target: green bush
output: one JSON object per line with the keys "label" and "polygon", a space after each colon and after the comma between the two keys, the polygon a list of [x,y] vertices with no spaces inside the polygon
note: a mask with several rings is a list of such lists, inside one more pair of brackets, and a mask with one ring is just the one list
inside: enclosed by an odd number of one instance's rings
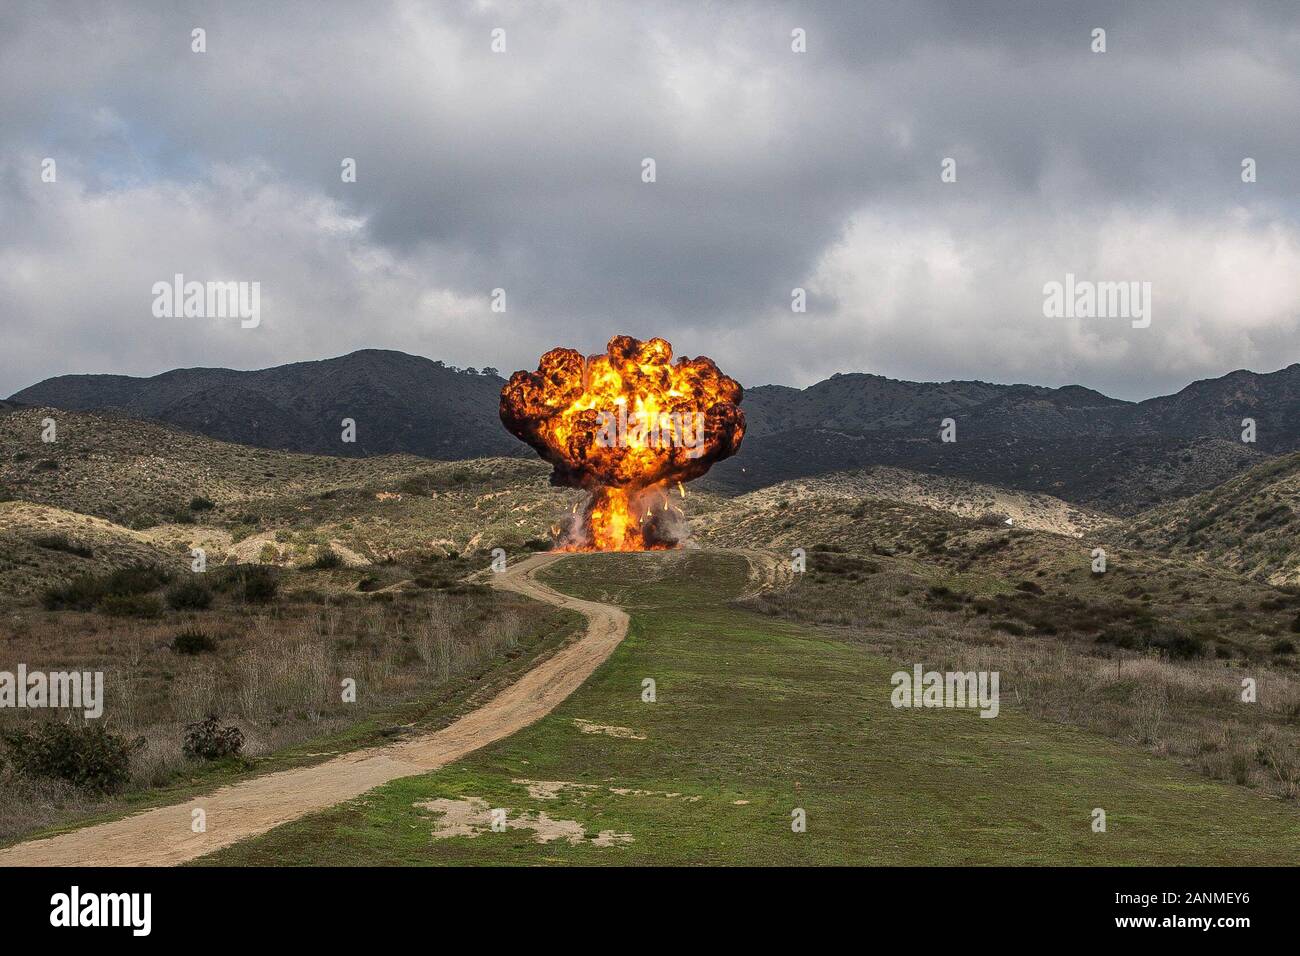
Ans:
{"label": "green bush", "polygon": [[123,595],[144,594],[156,590],[171,580],[171,574],[160,567],[145,565],[136,565],[113,571],[104,582],[104,591],[110,595]]}
{"label": "green bush", "polygon": [[168,606],[175,610],[203,610],[208,608],[211,604],[213,597],[211,589],[203,582],[193,577],[178,582],[170,587],[166,592],[166,599]]}
{"label": "green bush", "polygon": [[121,617],[154,618],[162,615],[163,605],[159,598],[149,594],[107,594],[99,601],[98,609],[107,615]]}
{"label": "green bush", "polygon": [[217,593],[228,594],[235,600],[253,603],[265,603],[276,597],[282,572],[278,567],[252,564],[235,564],[215,567],[207,572],[208,585]]}
{"label": "green bush", "polygon": [[189,509],[195,512],[212,510],[216,507],[214,502],[207,498],[202,496],[195,496],[190,500]]}
{"label": "green bush", "polygon": [[158,567],[138,565],[117,570],[104,577],[81,575],[64,585],[52,586],[43,592],[41,600],[46,610],[91,610],[97,608],[109,614],[151,617],[162,612],[161,602],[147,595],[170,581],[170,573]]}
{"label": "green bush", "polygon": [[274,568],[263,566],[241,566],[240,580],[242,595],[246,602],[255,603],[263,603],[271,601],[276,595],[278,591],[278,577]]}
{"label": "green bush", "polygon": [[171,649],[177,653],[188,655],[195,655],[216,652],[216,642],[205,632],[196,628],[187,628],[176,635],[171,644]]}
{"label": "green bush", "polygon": [[42,548],[76,555],[82,557],[88,558],[93,556],[93,550],[88,547],[71,542],[65,534],[58,533],[37,536],[33,539],[33,543]]}
{"label": "green bush", "polygon": [[1295,645],[1290,639],[1280,639],[1272,644],[1271,649],[1272,653],[1280,655],[1290,655],[1295,653]]}
{"label": "green bush", "polygon": [[343,566],[344,562],[340,555],[328,546],[321,549],[314,560],[306,566],[310,570],[325,570],[336,569]]}
{"label": "green bush", "polygon": [[216,716],[210,715],[201,721],[186,726],[183,747],[183,752],[186,757],[192,759],[215,760],[241,753],[244,740],[243,733],[235,726],[222,726]]}
{"label": "green bush", "polygon": [[1201,638],[1190,635],[1177,633],[1162,637],[1151,642],[1165,652],[1171,660],[1189,660],[1203,656],[1205,652],[1204,642]]}
{"label": "green bush", "polygon": [[104,596],[103,580],[90,575],[80,575],[66,584],[51,586],[44,591],[41,600],[46,610],[78,610],[87,611],[93,609]]}
{"label": "green bush", "polygon": [[7,756],[16,769],[28,774],[65,780],[82,789],[98,792],[111,792],[119,789],[129,780],[131,756],[145,746],[144,737],[132,739],[109,731],[99,724],[77,725],[48,720],[36,731],[12,730],[3,732],[0,737],[7,749]]}

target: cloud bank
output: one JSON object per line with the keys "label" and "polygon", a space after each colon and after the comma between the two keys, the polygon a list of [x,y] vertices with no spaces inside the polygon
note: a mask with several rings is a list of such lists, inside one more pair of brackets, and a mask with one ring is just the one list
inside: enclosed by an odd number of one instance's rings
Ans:
{"label": "cloud bank", "polygon": [[[954,1],[907,4],[344,3],[7,6],[0,14],[0,295],[0,394],[52,374],[91,371],[150,374],[179,365],[262,367],[371,347],[397,348],[462,365],[532,368],[540,351],[561,344],[596,352],[613,332],[667,336],[682,354],[708,354],[742,382],[804,385],[838,371],[864,370],[902,378],[1082,383],[1125,398],[1145,397],[1244,366],[1265,372],[1300,359],[1300,15],[1290,3],[1099,3],[971,4]],[[256,330],[218,319],[155,319],[150,287],[178,272],[192,279],[260,281],[263,321]],[[1095,280],[1152,282],[1153,323],[1043,318],[1042,287],[1068,273]],[[807,312],[791,312],[792,289],[806,289]],[[357,182],[341,181],[343,159],[356,159]],[[1090,50],[1095,27],[1106,29],[1106,53]],[[791,51],[792,30],[806,31],[807,53]],[[1257,182],[1242,182],[1243,158],[1256,160]],[[956,160],[956,182],[940,181],[944,158]],[[193,29],[206,31],[206,53],[191,51]],[[56,160],[57,182],[42,181],[43,159]],[[656,182],[641,181],[644,158],[656,160]],[[492,30],[504,29],[506,52],[492,52]],[[506,290],[506,312],[490,309],[496,288]]]}

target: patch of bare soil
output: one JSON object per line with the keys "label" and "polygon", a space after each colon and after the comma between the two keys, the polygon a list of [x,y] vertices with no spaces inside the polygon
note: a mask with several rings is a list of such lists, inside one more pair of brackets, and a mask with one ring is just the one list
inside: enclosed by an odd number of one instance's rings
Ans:
{"label": "patch of bare soil", "polygon": [[625,739],[640,740],[646,740],[645,734],[638,734],[634,729],[623,727],[597,724],[577,717],[572,723],[584,734],[598,734]]}
{"label": "patch of bare soil", "polygon": [[[583,826],[576,821],[551,818],[545,811],[519,813],[506,808],[497,808],[496,823],[498,833],[513,829],[533,831],[535,842],[543,844],[563,840],[575,846],[585,842],[604,847],[634,842],[632,835],[611,830],[602,830],[589,840]],[[485,801],[475,796],[460,800],[441,798],[414,804],[416,808],[428,810],[439,815],[431,834],[435,840],[453,837],[475,837],[493,831],[494,809]]]}

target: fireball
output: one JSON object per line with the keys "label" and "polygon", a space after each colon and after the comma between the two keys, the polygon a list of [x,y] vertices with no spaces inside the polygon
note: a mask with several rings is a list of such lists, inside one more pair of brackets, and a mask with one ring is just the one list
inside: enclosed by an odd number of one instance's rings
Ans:
{"label": "fireball", "polygon": [[612,337],[605,353],[586,357],[571,348],[555,348],[542,355],[537,372],[516,371],[501,392],[500,415],[507,430],[534,448],[553,467],[552,484],[586,489],[590,496],[574,524],[558,543],[563,549],[620,551],[675,547],[680,541],[681,512],[669,503],[667,491],[704,474],[715,463],[736,453],[745,433],[741,386],[706,357],[672,359],[672,346],[661,337],[643,341],[624,335]]}

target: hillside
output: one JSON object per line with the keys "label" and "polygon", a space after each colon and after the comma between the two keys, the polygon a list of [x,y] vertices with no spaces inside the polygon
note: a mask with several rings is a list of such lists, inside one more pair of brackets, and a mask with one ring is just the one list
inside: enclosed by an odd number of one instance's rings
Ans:
{"label": "hillside", "polygon": [[1300,554],[1295,547],[1300,528],[1297,518],[1300,510],[1300,454],[1293,454],[1261,464],[1237,478],[1204,493],[1152,509],[1127,522],[1124,540],[1134,546],[1150,548],[1166,554],[1212,563],[1275,585],[1300,585]]}
{"label": "hillside", "polygon": [[[114,416],[25,408],[0,414],[0,502],[0,537],[7,560],[0,572],[24,567],[32,581],[0,579],[0,594],[29,596],[51,581],[169,555],[172,563],[194,546],[205,547],[213,563],[236,561],[296,565],[310,562],[327,546],[351,563],[369,564],[408,554],[448,554],[499,547],[516,548],[544,536],[567,515],[578,494],[548,485],[549,469],[541,463],[512,457],[437,463],[407,455],[349,459],[254,449]],[[41,421],[49,415],[58,421],[59,441],[47,444],[40,441]],[[51,534],[65,535],[72,551],[39,547],[35,538]]]}
{"label": "hillside", "polygon": [[[211,437],[253,446],[350,457],[403,453],[444,460],[523,454],[524,448],[499,426],[497,407],[502,378],[447,367],[441,363],[395,351],[363,350],[337,358],[250,371],[209,368],[178,369],[145,379],[116,375],[68,375],[49,379],[16,393],[10,401],[84,411],[115,411],[132,417],[156,420]],[[344,418],[356,421],[356,443],[340,441]]]}
{"label": "hillside", "polygon": [[[857,373],[841,374],[803,389],[772,385],[748,388],[743,402],[749,428],[740,454],[715,468],[704,485],[732,495],[792,479],[880,464],[1050,495],[1089,509],[1127,515],[1216,486],[1271,455],[1300,450],[1300,364],[1267,374],[1241,371],[1191,384],[1176,394],[1131,404],[1076,385],[1057,388],[967,381],[916,383]],[[11,401],[77,410],[101,410],[164,422],[191,432],[252,446],[349,457],[402,453],[443,460],[532,455],[500,426],[497,397],[504,381],[490,368],[479,374],[395,351],[363,350],[342,357],[260,370],[180,369],[149,378],[108,375],[75,375],[52,378],[14,394]],[[940,421],[955,419],[957,442],[939,442]],[[1257,420],[1257,442],[1241,442],[1241,419]],[[357,422],[356,443],[339,440],[344,417]]]}
{"label": "hillside", "polygon": [[1261,454],[1245,443],[1219,439],[1136,438],[979,432],[958,420],[956,443],[940,442],[938,426],[902,436],[897,430],[862,436],[816,429],[792,431],[746,439],[740,455],[717,465],[705,479],[706,486],[723,493],[737,493],[765,487],[788,479],[883,465],[1053,496],[1085,508],[1117,514],[1132,514],[1173,498],[1194,494],[1231,478],[1264,459]]}
{"label": "hillside", "polygon": [[758,438],[809,428],[852,436],[886,436],[915,439],[937,433],[941,418],[952,417],[959,423],[959,440],[1004,435],[1035,439],[1117,439],[1141,437],[1186,440],[1203,437],[1239,442],[1242,418],[1255,418],[1258,428],[1257,451],[1270,454],[1300,449],[1300,364],[1264,374],[1243,370],[1190,384],[1176,394],[1134,403],[1117,400],[1080,386],[1053,388],[1029,385],[1003,385],[974,381],[915,383],[859,373],[840,374],[801,390],[776,385],[747,388],[745,402],[750,437]]}
{"label": "hillside", "polygon": [[46,588],[84,574],[100,574],[134,565],[156,565],[178,570],[183,569],[183,555],[167,549],[148,534],[125,528],[103,519],[47,506],[11,501],[0,503],[0,596],[25,601],[35,599]]}
{"label": "hillside", "polygon": [[[731,530],[762,515],[779,519],[786,508],[804,503],[819,503],[828,515],[840,515],[847,509],[860,517],[889,503],[1000,525],[1009,518],[1013,527],[1038,530],[1078,538],[1109,523],[1111,519],[1052,497],[995,487],[964,480],[881,466],[783,482],[729,499],[723,499],[697,521],[697,531],[706,537],[724,528]],[[840,518],[832,518],[829,524],[804,510],[797,528],[811,541],[829,540],[825,533],[841,533]]]}
{"label": "hillside", "polygon": [[[838,375],[802,391],[770,385],[747,390],[745,408],[750,427],[741,455],[716,467],[708,479],[717,490],[748,491],[791,478],[884,464],[1056,496],[1081,506],[1125,515],[1215,486],[1259,462],[1263,456],[1300,450],[1300,363],[1267,375],[1239,370],[1221,378],[1193,383],[1178,393],[1137,403],[1122,402],[1074,385],[1056,389],[1022,385],[1005,386],[979,382],[908,383],[862,374]],[[940,422],[947,417],[956,422],[956,442],[939,441]],[[1241,420],[1256,419],[1257,442],[1241,442]]]}

